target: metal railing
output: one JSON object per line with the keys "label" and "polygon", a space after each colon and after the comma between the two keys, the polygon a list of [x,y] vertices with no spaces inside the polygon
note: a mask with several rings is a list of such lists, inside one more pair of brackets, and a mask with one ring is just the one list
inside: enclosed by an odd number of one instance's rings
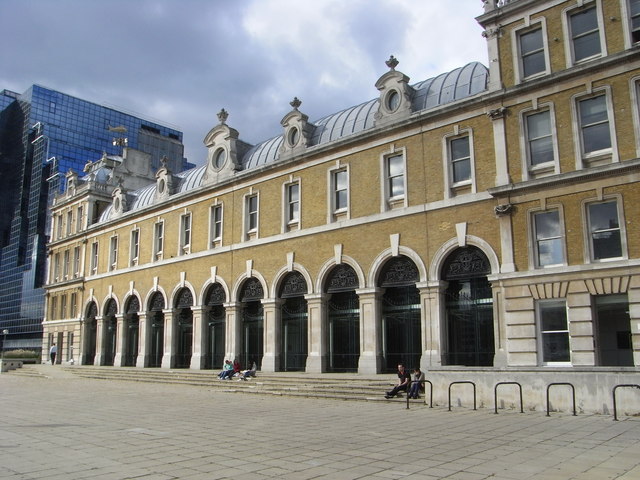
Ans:
{"label": "metal railing", "polygon": [[451,411],[451,387],[456,384],[471,384],[473,387],[474,410],[477,410],[476,405],[477,405],[476,396],[476,386],[474,382],[470,381],[455,381],[451,383],[450,384],[448,390],[448,400],[449,405],[448,410]]}
{"label": "metal railing", "polygon": [[[573,384],[566,382],[555,382],[547,385],[546,392],[546,416],[550,416],[551,407],[550,400],[550,393],[551,387],[562,386],[567,386],[571,388],[572,398],[572,410],[573,416],[577,416],[575,388]],[[511,381],[497,382],[494,387],[494,413],[498,414],[498,387],[502,385],[516,385],[518,389],[520,404],[520,413],[524,413],[522,386],[519,382]],[[473,386],[473,397],[474,405],[473,409],[477,411],[477,401],[476,384],[471,381],[454,381],[449,384],[448,391],[448,411],[452,410],[451,399],[451,391],[453,385],[462,384],[469,384]],[[616,391],[620,388],[636,388],[640,390],[640,384],[619,384],[614,387],[612,391],[613,401],[614,421],[618,421],[618,417]],[[425,380],[420,383],[429,383],[430,387],[430,393],[429,406],[433,409],[433,384],[430,380]],[[407,390],[406,395],[406,409],[409,409],[409,393]]]}
{"label": "metal railing", "polygon": [[[418,383],[426,384],[427,382],[430,386],[430,408],[433,408],[433,385],[431,381],[427,380],[423,380]],[[409,391],[407,391],[406,394],[406,409],[409,409],[409,402],[410,398],[409,395]],[[417,383],[414,381],[412,381],[412,383]],[[425,389],[425,394],[426,392],[426,387]],[[426,398],[425,400],[425,405],[426,403]]]}
{"label": "metal railing", "polygon": [[614,387],[612,392],[613,398],[614,420],[614,421],[618,421],[617,414],[616,391],[618,388],[627,387],[636,388],[640,389],[640,385],[636,384],[619,384]]}
{"label": "metal railing", "polygon": [[522,387],[520,383],[516,382],[500,382],[495,385],[494,390],[494,414],[498,414],[497,390],[499,385],[516,385],[519,387],[520,409],[520,413],[524,413],[523,406],[523,402]]}

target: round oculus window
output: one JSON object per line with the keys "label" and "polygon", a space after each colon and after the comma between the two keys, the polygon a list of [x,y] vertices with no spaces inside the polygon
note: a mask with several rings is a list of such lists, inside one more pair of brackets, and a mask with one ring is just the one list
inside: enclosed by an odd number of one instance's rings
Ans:
{"label": "round oculus window", "polygon": [[294,127],[290,129],[288,137],[289,137],[289,143],[291,146],[295,146],[298,142],[299,138],[299,130]]}
{"label": "round oculus window", "polygon": [[393,90],[388,94],[387,99],[387,107],[391,112],[395,111],[398,107],[400,103],[400,96],[398,92],[396,90]]}
{"label": "round oculus window", "polygon": [[119,211],[121,206],[120,198],[118,197],[117,196],[114,200],[114,209],[117,211]]}
{"label": "round oculus window", "polygon": [[226,160],[226,152],[223,148],[219,148],[214,154],[213,165],[216,169],[220,169],[225,164]]}
{"label": "round oculus window", "polygon": [[158,190],[160,194],[164,193],[165,189],[165,181],[164,179],[160,179],[160,180],[158,183]]}

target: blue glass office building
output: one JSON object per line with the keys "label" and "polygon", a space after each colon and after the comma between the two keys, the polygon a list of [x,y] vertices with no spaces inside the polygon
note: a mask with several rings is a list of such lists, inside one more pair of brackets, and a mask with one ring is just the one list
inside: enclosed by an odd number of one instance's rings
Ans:
{"label": "blue glass office building", "polygon": [[44,284],[46,269],[46,244],[49,233],[48,205],[52,196],[63,188],[64,174],[71,169],[81,174],[86,161],[99,159],[104,152],[111,155],[122,154],[122,146],[114,144],[114,139],[126,139],[128,146],[151,154],[153,166],[158,169],[161,157],[167,156],[169,168],[176,173],[190,167],[183,155],[182,132],[170,127],[40,86],[34,85],[21,95],[7,90],[0,91],[0,330],[8,330],[4,349],[22,348],[37,349],[41,348],[42,322],[44,314]]}

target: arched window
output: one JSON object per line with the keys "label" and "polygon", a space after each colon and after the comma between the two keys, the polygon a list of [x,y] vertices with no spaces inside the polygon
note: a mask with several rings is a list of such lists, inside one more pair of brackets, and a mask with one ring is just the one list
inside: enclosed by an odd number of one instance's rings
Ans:
{"label": "arched window", "polygon": [[294,271],[287,274],[281,283],[279,296],[283,301],[281,308],[281,349],[280,353],[281,365],[281,371],[305,371],[306,363],[308,352],[308,319],[307,302],[304,296],[307,292],[307,285],[304,277],[300,272]]}
{"label": "arched window", "polygon": [[398,256],[390,259],[384,264],[379,277],[379,286],[385,289],[382,298],[382,337],[383,369],[388,372],[396,371],[398,363],[403,363],[407,369],[419,366],[422,354],[421,333],[420,295],[416,285],[419,280],[419,272],[417,267],[411,259],[405,256]]}
{"label": "arched window", "polygon": [[176,347],[175,364],[176,368],[188,368],[190,365],[192,353],[193,325],[193,314],[191,308],[193,304],[193,297],[191,291],[185,287],[180,290],[176,296],[175,304],[176,316]]}
{"label": "arched window", "polygon": [[242,348],[240,361],[244,365],[248,365],[253,361],[260,369],[263,355],[264,315],[261,299],[265,296],[262,285],[257,278],[251,277],[244,282],[239,294],[239,299],[242,304],[241,309]]}
{"label": "arched window", "polygon": [[205,362],[205,368],[221,368],[223,364],[225,352],[226,312],[224,305],[226,301],[226,294],[223,286],[219,283],[213,283],[207,290],[204,303],[207,310],[207,331]]}
{"label": "arched window", "polygon": [[360,353],[360,330],[359,325],[360,321],[359,298],[355,291],[359,286],[359,281],[355,271],[349,264],[338,264],[330,271],[325,282],[328,328],[328,343],[327,347],[328,359],[327,369],[331,372],[357,372]]}
{"label": "arched window", "polygon": [[445,347],[442,361],[443,365],[486,366],[492,366],[495,352],[493,322],[493,304],[492,289],[487,277],[491,270],[490,264],[485,254],[476,246],[467,246],[453,251],[444,262],[441,273],[441,278],[448,283],[445,295],[445,323],[444,327]]}

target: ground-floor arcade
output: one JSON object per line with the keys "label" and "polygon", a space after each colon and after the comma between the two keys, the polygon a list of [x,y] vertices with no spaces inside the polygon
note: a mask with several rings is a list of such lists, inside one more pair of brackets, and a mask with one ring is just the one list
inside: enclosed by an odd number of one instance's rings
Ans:
{"label": "ground-floor arcade", "polygon": [[59,361],[95,365],[205,369],[219,369],[226,358],[238,358],[243,365],[255,361],[262,371],[355,372],[366,374],[392,372],[399,362],[433,371],[465,367],[481,368],[634,367],[640,364],[640,273],[627,266],[550,272],[500,273],[495,254],[481,241],[446,249],[428,269],[416,252],[403,247],[381,253],[368,272],[349,256],[337,256],[327,262],[315,278],[303,266],[291,261],[270,279],[247,263],[247,270],[235,279],[222,278],[213,267],[210,279],[202,285],[191,284],[185,272],[176,285],[164,285],[155,278],[151,288],[140,292],[131,281],[126,292],[112,288],[102,293],[89,287],[80,318],[44,322],[43,352],[53,343],[58,343]]}

